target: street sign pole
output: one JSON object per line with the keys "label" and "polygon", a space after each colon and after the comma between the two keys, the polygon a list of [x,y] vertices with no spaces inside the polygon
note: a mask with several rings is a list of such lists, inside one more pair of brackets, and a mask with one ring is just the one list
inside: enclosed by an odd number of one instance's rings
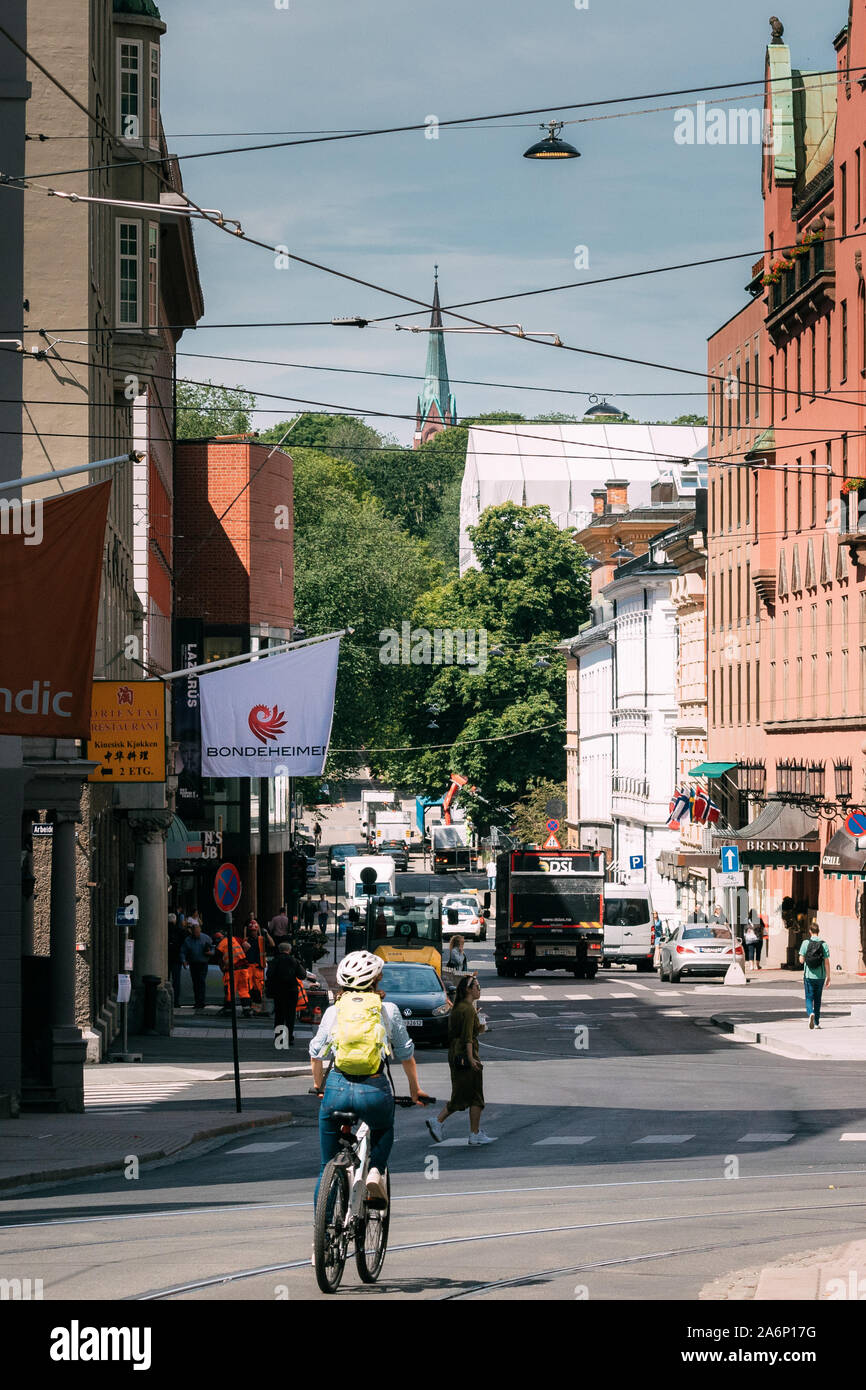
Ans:
{"label": "street sign pole", "polygon": [[234,956],[234,939],[232,931],[233,913],[225,912],[225,919],[227,930],[230,994],[232,1043],[236,1111],[241,1114],[242,1108],[240,1085],[238,1036],[236,1002]]}
{"label": "street sign pole", "polygon": [[228,962],[233,1061],[236,1109],[239,1114],[242,1110],[240,1084],[235,981],[233,921],[233,911],[240,901],[242,890],[241,880],[237,869],[231,863],[222,863],[219,867],[214,881],[213,894],[217,907],[223,912],[227,930],[226,942]]}

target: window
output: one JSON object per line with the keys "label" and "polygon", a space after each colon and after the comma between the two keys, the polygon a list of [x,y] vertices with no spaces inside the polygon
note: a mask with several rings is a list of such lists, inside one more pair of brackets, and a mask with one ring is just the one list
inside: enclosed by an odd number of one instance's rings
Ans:
{"label": "window", "polygon": [[825,325],[826,351],[826,391],[831,390],[831,377],[832,343],[831,320],[828,314]]}
{"label": "window", "polygon": [[160,116],[160,51],[158,46],[150,44],[150,80],[149,103],[149,137],[151,147],[159,148]]}
{"label": "window", "polygon": [[126,222],[117,220],[117,324],[122,327],[140,327],[140,322],[140,246],[141,224],[137,221]]}
{"label": "window", "polygon": [[855,153],[855,221],[858,226],[861,219],[861,153],[859,147]]}
{"label": "window", "polygon": [[118,134],[120,138],[135,143],[141,143],[141,125],[142,45],[140,41],[120,41],[118,45]]}
{"label": "window", "polygon": [[848,478],[848,440],[847,433],[842,435],[842,474],[843,480]]}
{"label": "window", "polygon": [[770,422],[771,426],[775,422],[776,412],[775,362],[775,355],[771,355],[769,363],[770,367],[770,390],[769,394],[770,416]]}
{"label": "window", "polygon": [[841,352],[841,380],[846,381],[848,372],[848,342],[847,319],[847,301],[843,299],[840,303],[840,330]]}
{"label": "window", "polygon": [[757,342],[756,342],[753,359],[753,380],[754,402],[754,412],[756,423],[759,418],[759,358]]}
{"label": "window", "polygon": [[739,663],[737,665],[737,724],[742,725],[742,669]]}
{"label": "window", "polygon": [[751,664],[747,663],[745,669],[745,696],[746,718],[746,724],[751,723]]}
{"label": "window", "polygon": [[788,532],[788,472],[786,467],[783,472],[783,490],[782,532],[786,536]]}
{"label": "window", "polygon": [[817,473],[816,450],[811,450],[811,527],[815,528],[817,524]]}
{"label": "window", "polygon": [[782,412],[782,418],[786,418],[788,409],[787,392],[788,394],[788,366],[787,345],[782,349],[783,367],[783,389]]}
{"label": "window", "polygon": [[760,721],[761,712],[760,709],[760,661],[756,659],[755,664],[755,718],[756,722]]}
{"label": "window", "polygon": [[847,173],[846,164],[840,164],[840,195],[841,223],[839,235],[844,238],[847,231]]}
{"label": "window", "polygon": [[727,528],[729,532],[733,529],[734,520],[733,513],[732,487],[733,481],[733,471],[730,466],[727,473],[727,481],[728,485],[727,490],[727,517],[728,523]]}
{"label": "window", "polygon": [[728,669],[728,723],[733,726],[733,666],[729,664]]}
{"label": "window", "polygon": [[751,600],[750,596],[751,590],[750,560],[747,560],[745,570],[745,615],[747,624],[750,624]]}
{"label": "window", "polygon": [[841,707],[843,711],[847,710],[848,704],[848,688],[849,672],[848,649],[843,647],[841,654]]}
{"label": "window", "polygon": [[799,410],[802,404],[802,364],[801,337],[798,336],[796,342],[796,409]]}
{"label": "window", "polygon": [[733,427],[733,408],[732,385],[732,375],[731,360],[729,357],[728,362],[728,370],[726,384],[726,392],[728,404],[727,413],[727,433],[731,434]]}
{"label": "window", "polygon": [[737,364],[735,381],[736,401],[736,424],[738,432],[741,426],[741,399],[742,395],[741,384],[741,370],[739,362]]}
{"label": "window", "polygon": [[866,376],[866,293],[862,284],[858,292],[858,309],[860,340],[860,376]]}
{"label": "window", "polygon": [[712,720],[715,725],[717,719],[716,684],[716,671],[714,667],[711,674],[711,698]]}
{"label": "window", "polygon": [[750,363],[748,353],[745,358],[744,367],[744,413],[745,423],[748,424],[750,419]]}
{"label": "window", "polygon": [[158,224],[150,223],[148,227],[149,238],[148,245],[148,297],[149,327],[151,332],[157,332],[159,328],[159,229]]}
{"label": "window", "polygon": [[811,399],[814,400],[816,392],[816,337],[814,324],[810,328],[810,389]]}
{"label": "window", "polygon": [[796,487],[796,530],[799,532],[802,528],[802,478],[801,461],[798,457],[797,462]]}

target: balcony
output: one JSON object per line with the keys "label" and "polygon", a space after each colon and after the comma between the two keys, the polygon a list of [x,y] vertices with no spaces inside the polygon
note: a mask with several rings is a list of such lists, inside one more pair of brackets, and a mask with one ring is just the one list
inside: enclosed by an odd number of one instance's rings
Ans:
{"label": "balcony", "polygon": [[645,800],[649,800],[650,788],[648,778],[641,776],[622,773],[614,771],[612,775],[612,791],[614,795],[630,796]]}
{"label": "balcony", "polygon": [[768,286],[768,309],[766,325],[769,336],[776,346],[800,332],[803,326],[827,311],[835,302],[835,267],[832,242],[815,241],[804,254],[795,257],[791,268],[783,271],[779,281]]}
{"label": "balcony", "polygon": [[848,547],[851,561],[856,564],[866,563],[866,487],[859,491],[852,491],[842,495],[839,543]]}

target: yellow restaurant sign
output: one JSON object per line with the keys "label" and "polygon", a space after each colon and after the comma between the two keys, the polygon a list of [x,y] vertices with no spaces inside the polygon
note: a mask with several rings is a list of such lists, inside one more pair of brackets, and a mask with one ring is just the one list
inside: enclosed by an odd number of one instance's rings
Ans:
{"label": "yellow restaurant sign", "polygon": [[90,782],[163,783],[166,779],[165,686],[159,681],[133,681],[122,682],[98,681],[93,682],[91,734],[88,744],[88,758],[101,764],[89,777]]}

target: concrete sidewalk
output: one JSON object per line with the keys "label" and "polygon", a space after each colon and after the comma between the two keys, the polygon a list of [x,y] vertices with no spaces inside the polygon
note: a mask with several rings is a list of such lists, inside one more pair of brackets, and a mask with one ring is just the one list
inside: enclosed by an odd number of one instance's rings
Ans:
{"label": "concrete sidewalk", "polygon": [[213,1146],[229,1135],[290,1123],[292,1112],[274,1109],[248,1109],[239,1115],[224,1099],[216,1109],[163,1113],[158,1111],[128,1114],[28,1114],[0,1122],[0,1193],[9,1197],[16,1190],[50,1182],[59,1182],[100,1175],[122,1177],[131,1156],[141,1165],[175,1157],[183,1151]]}
{"label": "concrete sidewalk", "polygon": [[711,1021],[718,1028],[729,1035],[732,1041],[756,1044],[769,1051],[791,1058],[827,1061],[866,1061],[866,1005],[859,1004],[834,1006],[828,1003],[822,1008],[820,1028],[809,1030],[804,1006],[745,1014],[732,1011],[713,1015]]}
{"label": "concrete sidewalk", "polygon": [[804,1301],[862,1301],[866,1296],[866,1240],[802,1252],[791,1256],[774,1266],[736,1271],[713,1281],[700,1291],[699,1298],[703,1301],[775,1301],[779,1302]]}

